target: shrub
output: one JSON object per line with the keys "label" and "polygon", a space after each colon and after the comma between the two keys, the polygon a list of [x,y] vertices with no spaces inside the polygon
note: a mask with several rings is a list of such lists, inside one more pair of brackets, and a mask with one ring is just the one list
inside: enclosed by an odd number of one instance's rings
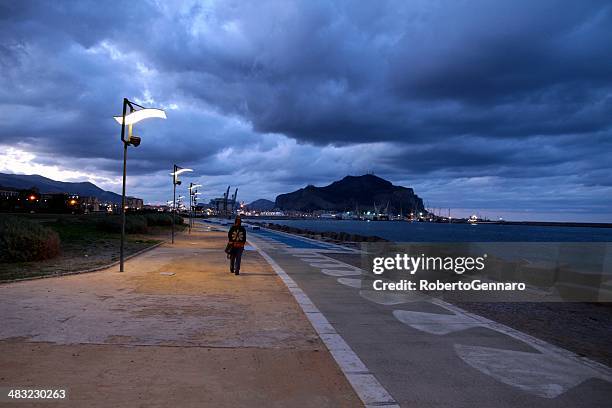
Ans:
{"label": "shrub", "polygon": [[[168,214],[158,214],[150,213],[144,215],[148,226],[172,226],[172,215]],[[176,220],[177,224],[181,223],[183,217],[177,217]]]}
{"label": "shrub", "polygon": [[116,233],[121,232],[121,217],[109,216],[108,217],[101,219],[96,222],[96,229],[107,232]]}
{"label": "shrub", "polygon": [[13,217],[2,217],[0,220],[0,260],[7,262],[19,262],[34,261],[55,258],[60,252],[60,240],[58,234],[54,231],[48,228],[42,226],[36,222],[21,218]]}
{"label": "shrub", "polygon": [[[128,215],[126,218],[126,228],[125,226],[126,233],[147,233],[147,221],[144,216],[136,215]],[[121,233],[121,216],[115,216],[111,215],[97,221],[96,228],[102,231],[114,233]]]}
{"label": "shrub", "polygon": [[147,220],[142,216],[130,216],[126,218],[126,233],[148,233],[147,224]]}

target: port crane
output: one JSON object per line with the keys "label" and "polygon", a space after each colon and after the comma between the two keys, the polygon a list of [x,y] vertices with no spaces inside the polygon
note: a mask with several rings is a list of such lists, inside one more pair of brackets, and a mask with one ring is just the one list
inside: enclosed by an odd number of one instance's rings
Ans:
{"label": "port crane", "polygon": [[[217,209],[222,216],[229,216],[236,211],[236,203],[238,188],[235,189],[234,193],[230,198],[230,190],[231,186],[229,184],[226,190],[221,199],[214,199],[217,205]],[[219,203],[221,208],[219,211]]]}

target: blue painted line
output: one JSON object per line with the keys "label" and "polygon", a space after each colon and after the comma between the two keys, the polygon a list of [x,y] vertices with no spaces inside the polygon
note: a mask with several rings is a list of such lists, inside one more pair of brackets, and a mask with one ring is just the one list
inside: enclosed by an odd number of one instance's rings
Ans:
{"label": "blue painted line", "polygon": [[296,238],[291,237],[287,235],[275,233],[267,230],[255,230],[247,232],[264,238],[272,239],[276,241],[297,249],[329,249],[330,247],[323,244],[320,245],[318,244]]}

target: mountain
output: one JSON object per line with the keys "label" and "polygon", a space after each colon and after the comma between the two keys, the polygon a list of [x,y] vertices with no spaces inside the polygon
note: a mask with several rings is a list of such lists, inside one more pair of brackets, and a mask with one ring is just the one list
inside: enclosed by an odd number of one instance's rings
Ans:
{"label": "mountain", "polygon": [[94,184],[89,182],[65,182],[57,181],[38,175],[24,175],[0,173],[0,187],[10,187],[20,189],[27,189],[34,188],[38,189],[40,193],[66,193],[84,196],[92,196],[96,197],[102,202],[106,202],[121,203],[121,195],[101,189]]}
{"label": "mountain", "polygon": [[263,211],[269,211],[275,208],[275,202],[265,199],[258,199],[247,205],[248,210]]}
{"label": "mountain", "polygon": [[405,214],[411,211],[418,212],[425,212],[422,200],[414,193],[413,189],[394,185],[390,182],[374,175],[368,174],[360,176],[348,176],[325,187],[316,187],[311,185],[293,192],[276,196],[275,207],[285,210],[308,211],[318,210],[335,211],[354,211],[357,207],[359,211],[368,210],[373,210],[375,205],[383,212],[388,203],[390,213],[397,213],[401,211]]}

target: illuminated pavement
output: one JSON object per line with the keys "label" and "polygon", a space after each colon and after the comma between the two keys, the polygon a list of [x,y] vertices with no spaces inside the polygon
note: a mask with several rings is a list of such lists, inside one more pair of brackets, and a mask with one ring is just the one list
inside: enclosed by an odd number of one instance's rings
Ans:
{"label": "illuminated pavement", "polygon": [[[249,240],[271,258],[312,303],[323,319],[363,365],[361,369],[373,375],[393,399],[380,405],[397,403],[405,407],[607,407],[612,399],[612,371],[607,367],[541,341],[505,326],[467,312],[453,305],[417,294],[393,294],[364,290],[361,285],[361,270],[333,258],[333,253],[338,251],[337,247],[297,237],[290,241],[286,233],[249,231]],[[310,244],[320,248],[308,248]]]}
{"label": "illuminated pavement", "polygon": [[[117,267],[99,272],[0,285],[0,387],[68,388],[69,400],[56,403],[44,401],[44,406],[107,407],[239,407],[272,406],[352,407],[361,405],[357,396],[286,287],[262,256],[252,250],[245,252],[241,276],[230,275],[225,254],[226,234],[197,226],[191,235],[180,234],[174,246],[166,244],[126,262],[126,273],[118,273]],[[26,401],[9,406],[29,406]]]}

